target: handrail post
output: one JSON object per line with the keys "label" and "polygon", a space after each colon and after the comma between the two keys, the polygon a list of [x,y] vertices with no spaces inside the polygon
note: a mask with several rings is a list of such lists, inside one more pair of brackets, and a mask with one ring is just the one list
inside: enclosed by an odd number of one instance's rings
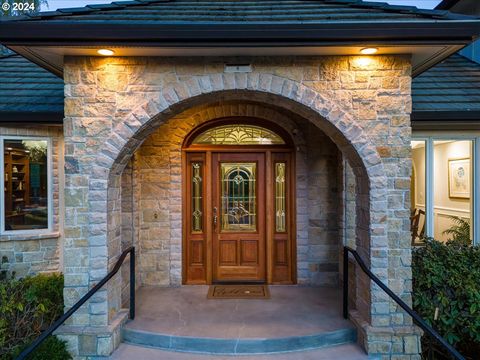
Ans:
{"label": "handrail post", "polygon": [[[465,360],[465,358],[435,330],[421,318],[419,314],[412,309],[389,288],[376,276],[372,273],[360,256],[357,251],[345,245],[344,250],[344,267],[346,262],[348,262],[348,252],[352,253],[354,260],[355,258],[356,263],[365,274],[373,281],[405,311],[412,317],[414,321],[420,328],[426,332],[445,348],[456,360]],[[344,303],[344,315],[345,313],[345,301]],[[348,314],[348,307],[347,309],[347,316]]]}
{"label": "handrail post", "polygon": [[344,319],[348,319],[348,306],[349,288],[348,283],[349,279],[348,264],[348,252],[347,248],[344,247],[343,252],[343,315]]}
{"label": "handrail post", "polygon": [[29,354],[30,354],[49,336],[58,328],[100,289],[118,272],[126,257],[130,252],[130,317],[133,319],[135,315],[135,248],[132,246],[123,251],[112,270],[101,280],[95,285],[78,301],[46,330],[25,349],[20,353],[16,360],[25,360]]}
{"label": "handrail post", "polygon": [[129,312],[130,318],[132,321],[135,317],[135,249],[133,246],[130,253],[130,307]]}

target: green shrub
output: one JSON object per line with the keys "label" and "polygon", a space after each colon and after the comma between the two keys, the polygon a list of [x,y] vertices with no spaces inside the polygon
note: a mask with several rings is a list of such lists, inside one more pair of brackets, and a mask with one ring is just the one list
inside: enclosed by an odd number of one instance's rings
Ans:
{"label": "green shrub", "polygon": [[0,282],[0,359],[5,360],[10,360],[19,349],[24,347],[33,340],[44,330],[50,326],[63,312],[63,275],[38,275],[17,280],[13,278]]}
{"label": "green shrub", "polygon": [[[26,358],[29,360],[71,360],[72,358],[69,352],[68,353],[66,342],[57,338],[56,336],[50,336],[29,356]],[[17,349],[13,355],[13,358],[17,357],[25,347],[29,346],[27,345],[21,348]]]}
{"label": "green shrub", "polygon": [[[451,344],[458,349],[461,353],[474,359],[480,352],[480,247],[465,246],[458,242],[443,243],[430,239],[426,239],[425,246],[414,249],[412,266],[413,274],[413,304],[416,311]],[[434,318],[437,311],[438,317]]]}
{"label": "green shrub", "polygon": [[469,220],[456,216],[448,216],[454,224],[448,229],[444,231],[443,230],[443,234],[452,236],[449,242],[455,245],[465,245],[467,246],[472,244]]}

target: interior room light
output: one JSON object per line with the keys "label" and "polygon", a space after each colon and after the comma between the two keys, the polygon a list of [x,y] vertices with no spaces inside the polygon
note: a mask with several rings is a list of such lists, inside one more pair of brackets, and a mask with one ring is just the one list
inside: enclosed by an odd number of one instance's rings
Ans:
{"label": "interior room light", "polygon": [[100,49],[96,51],[98,52],[97,53],[104,56],[110,56],[114,55],[115,52],[113,50],[109,49]]}
{"label": "interior room light", "polygon": [[364,55],[370,55],[374,54],[378,52],[378,48],[364,48],[360,50],[360,53]]}

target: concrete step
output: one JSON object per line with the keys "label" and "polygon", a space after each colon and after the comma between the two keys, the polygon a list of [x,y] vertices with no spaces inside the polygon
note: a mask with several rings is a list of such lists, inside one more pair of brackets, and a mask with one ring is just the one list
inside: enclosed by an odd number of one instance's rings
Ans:
{"label": "concrete step", "polygon": [[291,286],[270,286],[271,299],[207,299],[208,286],[185,286],[177,288],[141,288],[137,293],[136,319],[127,322],[122,330],[123,341],[130,344],[172,351],[225,355],[269,354],[331,347],[356,341],[356,330],[351,322],[341,317],[341,291],[332,288]]}
{"label": "concrete step", "polygon": [[356,329],[349,327],[333,331],[327,331],[314,334],[292,336],[288,337],[254,338],[243,337],[231,338],[220,338],[198,337],[163,334],[134,329],[126,327],[122,331],[122,336],[125,343],[172,351],[212,354],[233,355],[260,354],[267,354],[306,350],[322,348],[334,346],[342,344],[353,343],[356,341]]}
{"label": "concrete step", "polygon": [[341,360],[368,360],[368,355],[356,344],[346,344],[327,348],[305,351],[265,355],[247,355],[237,356],[233,355],[227,356],[223,355],[203,354],[197,354],[168,351],[125,344],[121,344],[119,348],[114,353],[110,358],[114,360],[129,360],[133,359],[142,360],[155,360],[159,359],[166,360],[236,360],[330,360],[334,359]]}

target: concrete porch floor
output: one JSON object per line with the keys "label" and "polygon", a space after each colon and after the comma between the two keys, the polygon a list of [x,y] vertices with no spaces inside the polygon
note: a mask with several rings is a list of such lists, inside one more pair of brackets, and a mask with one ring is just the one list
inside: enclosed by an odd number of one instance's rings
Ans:
{"label": "concrete porch floor", "polygon": [[164,334],[210,338],[277,338],[310,335],[353,327],[350,321],[344,320],[341,314],[342,299],[340,290],[332,288],[292,286],[270,286],[271,299],[207,299],[208,286],[183,286],[176,288],[140,288],[137,293],[136,319],[127,324],[125,328]]}
{"label": "concrete porch floor", "polygon": [[[122,332],[124,344],[113,354],[112,359],[134,358],[137,353],[141,358],[158,357],[172,359],[221,357],[226,359],[231,356],[244,355],[245,359],[278,356],[287,359],[306,359],[317,357],[323,350],[332,355],[343,352],[350,353],[353,357],[340,356],[345,359],[367,359],[365,353],[355,344],[356,332],[352,324],[341,317],[341,290],[331,288],[291,286],[270,286],[271,299],[207,299],[208,286],[183,286],[176,288],[142,288],[137,291],[136,319],[126,324]],[[319,351],[313,355],[312,351]]]}

